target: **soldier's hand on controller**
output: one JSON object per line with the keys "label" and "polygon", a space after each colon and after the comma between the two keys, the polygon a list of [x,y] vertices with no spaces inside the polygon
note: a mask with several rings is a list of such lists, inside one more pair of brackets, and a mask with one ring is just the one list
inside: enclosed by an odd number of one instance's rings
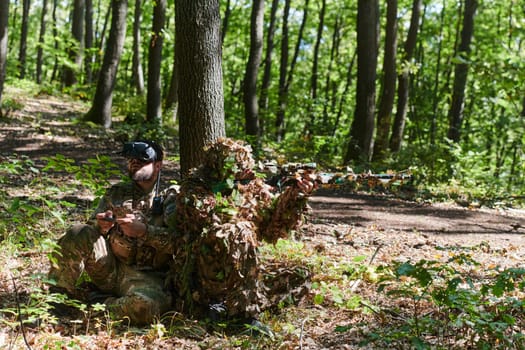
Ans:
{"label": "soldier's hand on controller", "polygon": [[115,220],[113,216],[113,212],[110,210],[107,211],[102,213],[97,213],[96,215],[96,219],[101,231],[105,234],[106,233],[115,225]]}
{"label": "soldier's hand on controller", "polygon": [[145,224],[138,220],[135,214],[126,214],[126,216],[121,218],[117,218],[117,222],[119,226],[121,232],[128,237],[137,238],[143,237],[146,233],[147,227]]}

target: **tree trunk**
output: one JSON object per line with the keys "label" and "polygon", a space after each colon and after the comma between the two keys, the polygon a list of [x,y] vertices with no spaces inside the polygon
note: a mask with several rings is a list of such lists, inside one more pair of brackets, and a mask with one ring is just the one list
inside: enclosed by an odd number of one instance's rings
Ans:
{"label": "tree trunk", "polygon": [[[176,120],[177,110],[176,106],[178,103],[179,75],[178,70],[176,49],[176,45],[174,45],[173,50],[173,61],[172,70],[169,89],[166,98],[165,105],[166,103],[166,108],[171,109],[169,108],[175,107],[173,111],[173,122],[177,121]],[[174,28],[176,31],[176,22]]]}
{"label": "tree trunk", "polygon": [[[55,52],[58,52],[59,46],[57,23],[57,15],[56,15],[58,4],[58,0],[54,0],[53,2],[52,17],[52,32],[54,40],[54,48]],[[58,55],[54,54],[55,58],[51,78],[52,81],[58,80],[58,72],[59,66]]]}
{"label": "tree trunk", "polygon": [[134,16],[133,31],[133,42],[132,71],[132,83],[138,95],[142,95],[144,92],[144,78],[141,59],[141,52],[140,48],[141,44],[141,38],[140,29],[142,13],[142,5],[141,0],[135,0]]}
{"label": "tree trunk", "polygon": [[246,135],[253,138],[252,142],[257,146],[259,143],[259,122],[257,92],[257,80],[259,68],[261,62],[263,46],[264,3],[264,0],[254,0],[252,9],[251,18],[250,45],[250,50],[244,80],[244,95],[245,117],[245,127]]}
{"label": "tree trunk", "polygon": [[42,7],[40,22],[40,28],[39,37],[38,41],[39,43],[37,51],[36,72],[36,80],[37,84],[41,84],[42,80],[43,53],[43,49],[45,33],[46,29],[46,21],[45,17],[47,12],[47,0],[43,0]]}
{"label": "tree trunk", "polygon": [[314,49],[312,67],[311,85],[310,88],[311,105],[309,108],[310,119],[308,124],[305,127],[305,134],[311,134],[313,131],[315,123],[315,118],[317,114],[317,107],[316,109],[318,94],[318,79],[319,71],[318,73],[319,55],[320,45],[321,45],[324,26],[324,21],[326,6],[326,0],[322,0],[321,9],[319,15],[319,22],[317,28],[317,35],[315,44]]}
{"label": "tree trunk", "polygon": [[[279,0],[273,0],[271,7],[270,19],[266,39],[266,51],[264,61],[264,69],[263,76],[261,84],[259,104],[260,110],[264,115],[268,116],[268,108],[269,104],[268,91],[270,86],[271,80],[272,55],[273,53],[274,43],[273,41],[275,32],[276,16]],[[261,135],[264,133],[265,125],[265,117],[259,119],[259,131]]]}
{"label": "tree trunk", "polygon": [[8,47],[8,31],[9,9],[9,4],[10,0],[0,0],[0,116],[2,116],[2,99],[6,68],[7,53]]}
{"label": "tree trunk", "polygon": [[[403,136],[405,123],[408,106],[409,92],[409,79],[410,73],[407,68],[403,70],[398,77],[397,106],[391,135],[389,145],[391,151],[395,153],[400,151]],[[419,28],[422,0],[413,0],[410,25],[406,41],[404,47],[404,62],[411,63],[417,41],[417,37]]]}
{"label": "tree trunk", "polygon": [[91,84],[93,81],[92,67],[93,61],[93,31],[93,5],[92,0],[85,0],[85,60],[84,58],[85,65],[85,80],[84,80],[86,84]]}
{"label": "tree trunk", "polygon": [[153,21],[151,37],[149,48],[148,73],[147,94],[147,112],[146,116],[148,121],[160,121],[162,116],[162,110],[161,105],[162,101],[161,94],[161,73],[160,75],[162,59],[163,35],[162,31],[164,31],[167,0],[156,0],[154,8]]}
{"label": "tree trunk", "polygon": [[288,33],[288,18],[290,10],[290,0],[286,0],[282,22],[282,29],[280,65],[279,71],[280,73],[279,79],[278,100],[278,108],[275,122],[277,143],[282,140],[284,133],[284,120],[286,104],[286,87],[288,64],[289,55],[288,40],[289,40]]}
{"label": "tree trunk", "polygon": [[[332,130],[336,129],[329,124],[328,111],[328,107],[330,106],[332,112],[335,112],[337,107],[337,102],[338,96],[337,91],[338,85],[336,81],[332,81],[331,75],[332,67],[338,58],[339,46],[341,42],[341,29],[342,15],[337,15],[333,30],[330,54],[330,60],[325,79],[325,85],[324,92],[325,102],[323,105],[323,133],[327,133],[329,135],[333,135]],[[345,94],[349,86],[348,78],[344,88]],[[339,121],[341,109],[339,108],[337,112],[338,114],[336,119]]]}
{"label": "tree trunk", "polygon": [[180,154],[181,176],[185,177],[190,169],[201,164],[204,154],[203,146],[226,135],[225,128],[222,69],[221,65],[222,55],[220,31],[219,0],[176,0],[176,48],[177,62],[179,69],[179,81],[184,82],[184,89],[179,89],[179,104],[178,113],[180,136]]}
{"label": "tree trunk", "polygon": [[370,161],[373,148],[373,143],[375,108],[375,99],[377,56],[379,25],[379,9],[378,0],[358,0],[357,27],[357,65],[356,108],[354,114],[354,118],[351,127],[347,151],[343,162],[347,163],[351,161]]}
{"label": "tree trunk", "polygon": [[221,32],[221,47],[224,42],[226,34],[228,29],[229,21],[231,13],[231,0],[227,0],[224,14]]}
{"label": "tree trunk", "polygon": [[[295,67],[301,47],[302,39],[308,15],[309,0],[305,0],[302,20],[297,41],[289,70],[288,69],[288,41],[289,37],[288,32],[288,18],[290,10],[290,0],[286,0],[285,7],[285,13],[283,21],[283,42],[281,46],[281,62],[280,75],[279,96],[279,107],[276,120],[277,138],[278,143],[284,139],[285,131],[285,114],[287,106],[288,94],[293,78]],[[284,78],[284,82],[280,81]]]}
{"label": "tree trunk", "polygon": [[[74,42],[68,49],[68,55],[71,62],[73,62],[75,67],[80,67],[82,56],[81,57],[83,38],[83,29],[85,5],[85,0],[74,0],[73,17],[71,26],[72,30],[72,35]],[[65,66],[63,80],[65,86],[71,86],[77,83],[77,73],[74,68]]]}
{"label": "tree trunk", "polygon": [[397,31],[397,0],[387,0],[387,18],[385,38],[385,49],[383,65],[383,78],[382,89],[377,119],[377,128],[373,158],[379,161],[385,159],[388,152],[389,137],[392,119],[392,111],[394,103],[397,73],[396,72]]}
{"label": "tree trunk", "polygon": [[85,119],[103,126],[110,129],[112,120],[111,119],[112,97],[116,75],[122,52],[126,33],[126,18],[128,6],[127,0],[112,0],[111,4],[112,12],[111,29],[102,65],[92,106],[86,115]]}
{"label": "tree trunk", "polygon": [[21,34],[20,41],[18,62],[19,74],[19,79],[24,79],[25,77],[26,64],[27,44],[28,28],[30,5],[30,0],[23,0],[23,9],[21,30]]}
{"label": "tree trunk", "polygon": [[474,18],[477,5],[477,0],[465,0],[465,5],[463,19],[463,26],[461,34],[461,41],[458,54],[459,62],[455,64],[455,70],[451,104],[449,112],[449,124],[448,138],[457,144],[460,139],[460,134],[463,117],[463,110],[465,95],[465,90],[468,73],[468,69],[469,65],[468,61],[470,52],[470,44],[472,39],[474,27]]}

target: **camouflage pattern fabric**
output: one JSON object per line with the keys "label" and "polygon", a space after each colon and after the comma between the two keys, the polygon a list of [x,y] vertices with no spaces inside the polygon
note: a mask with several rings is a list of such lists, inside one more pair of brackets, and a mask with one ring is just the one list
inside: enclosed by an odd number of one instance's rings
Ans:
{"label": "camouflage pattern fabric", "polygon": [[[207,311],[210,305],[219,303],[224,305],[229,316],[254,317],[270,304],[265,284],[263,270],[258,259],[257,248],[262,240],[274,243],[280,238],[287,238],[290,231],[300,224],[306,205],[306,195],[293,185],[286,187],[282,193],[276,193],[274,189],[255,176],[251,170],[254,165],[249,146],[229,139],[222,139],[208,147],[203,166],[192,171],[189,177],[182,182],[179,193],[175,197],[177,210],[168,222],[176,234],[174,261],[169,278],[172,284],[177,308],[196,314]],[[306,271],[301,278],[292,281],[303,284],[309,275]],[[271,284],[277,285],[274,278]]]}
{"label": "camouflage pattern fabric", "polygon": [[[76,283],[83,271],[88,274],[91,280],[101,291],[116,296],[107,300],[108,309],[118,318],[127,317],[135,324],[147,324],[168,310],[171,304],[170,294],[164,290],[165,273],[172,256],[173,248],[172,236],[164,225],[164,215],[151,218],[147,223],[147,232],[145,237],[139,240],[125,237],[128,243],[134,247],[133,256],[118,256],[113,250],[116,241],[123,241],[116,229],[112,228],[107,236],[102,235],[95,219],[96,213],[112,209],[117,216],[132,212],[145,218],[149,217],[154,192],[144,193],[135,183],[119,183],[110,188],[100,202],[95,212],[87,224],[73,226],[59,240],[60,251],[54,253],[54,259],[57,263],[52,266],[49,275],[50,279],[56,281],[56,286],[66,289],[71,295],[76,296]],[[173,208],[165,208],[164,213],[173,212]]]}

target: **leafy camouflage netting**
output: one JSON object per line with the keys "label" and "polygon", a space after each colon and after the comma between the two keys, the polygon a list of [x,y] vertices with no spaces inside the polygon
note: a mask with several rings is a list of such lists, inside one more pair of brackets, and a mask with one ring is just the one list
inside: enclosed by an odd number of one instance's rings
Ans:
{"label": "leafy camouflage netting", "polygon": [[[268,290],[286,295],[295,287],[303,285],[309,276],[309,272],[294,274],[292,269],[278,270],[264,274],[268,279],[264,281],[263,268],[258,261],[257,247],[261,239],[273,243],[280,238],[287,238],[289,231],[299,226],[308,198],[298,187],[292,184],[279,193],[261,179],[256,177],[252,170],[255,163],[252,157],[250,146],[228,139],[221,139],[206,149],[205,164],[191,172],[189,177],[181,183],[180,191],[176,198],[176,216],[174,222],[177,234],[175,262],[170,279],[173,283],[177,302],[180,308],[195,311],[194,307],[220,303],[225,304],[229,316],[238,315],[252,316],[283,297],[268,296]],[[283,282],[278,278],[279,271],[283,272]],[[265,282],[272,288],[267,288]]]}

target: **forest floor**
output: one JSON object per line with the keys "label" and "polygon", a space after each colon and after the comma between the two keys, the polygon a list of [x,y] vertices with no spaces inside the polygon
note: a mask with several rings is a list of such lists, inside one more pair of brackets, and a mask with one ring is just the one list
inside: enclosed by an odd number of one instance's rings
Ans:
{"label": "forest floor", "polygon": [[[178,317],[177,322],[181,324],[178,336],[167,336],[158,328],[136,329],[117,327],[90,328],[81,322],[69,319],[44,326],[28,325],[22,328],[12,323],[0,323],[0,349],[34,348],[151,349],[176,348],[193,349],[210,348],[353,349],[370,334],[390,326],[401,319],[410,320],[415,313],[403,298],[393,298],[378,290],[376,268],[404,262],[437,261],[446,266],[451,257],[466,253],[481,265],[468,268],[470,274],[482,274],[493,268],[521,267],[525,257],[525,210],[517,208],[467,208],[455,204],[401,199],[390,193],[378,191],[373,193],[348,191],[342,188],[321,188],[308,200],[312,210],[296,238],[297,242],[286,245],[280,252],[284,258],[319,264],[312,275],[312,287],[308,295],[295,306],[287,306],[263,318],[273,332],[273,337],[247,336],[202,328],[198,322]],[[120,146],[113,133],[72,122],[86,109],[82,103],[47,96],[25,97],[11,90],[5,95],[19,103],[21,107],[0,120],[0,161],[17,157],[28,157],[40,168],[46,163],[42,158],[61,154],[80,163],[99,154],[109,155],[118,164],[124,164],[114,153]],[[32,287],[28,276],[37,272],[45,273],[50,266],[45,253],[20,253],[9,257],[20,261],[9,263],[22,273],[17,286],[12,279],[12,268],[0,267],[0,309],[13,308],[19,295],[28,295]],[[410,341],[397,340],[390,343],[369,343],[364,348],[409,348]],[[13,197],[27,195],[27,188],[14,181],[5,190]],[[178,177],[177,164],[168,158],[163,175],[165,180]],[[352,266],[366,272],[350,278]],[[55,174],[66,182],[70,180],[69,174]],[[421,314],[425,313],[426,304],[421,303]],[[435,343],[445,342],[445,338],[433,339]],[[360,301],[352,307],[356,295]],[[461,348],[461,344],[456,343],[449,346]],[[24,334],[27,342],[21,340]]]}

